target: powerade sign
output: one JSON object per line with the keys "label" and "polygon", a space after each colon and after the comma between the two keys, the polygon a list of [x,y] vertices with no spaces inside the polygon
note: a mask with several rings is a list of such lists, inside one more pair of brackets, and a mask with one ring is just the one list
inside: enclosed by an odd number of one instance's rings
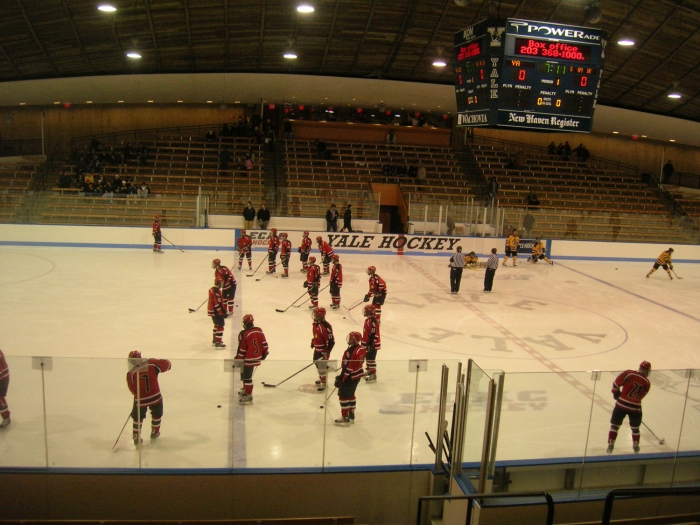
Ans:
{"label": "powerade sign", "polygon": [[581,42],[590,42],[601,43],[605,35],[603,31],[597,29],[577,26],[570,26],[541,22],[536,22],[512,19],[508,19],[506,27],[507,34],[555,39],[558,41]]}

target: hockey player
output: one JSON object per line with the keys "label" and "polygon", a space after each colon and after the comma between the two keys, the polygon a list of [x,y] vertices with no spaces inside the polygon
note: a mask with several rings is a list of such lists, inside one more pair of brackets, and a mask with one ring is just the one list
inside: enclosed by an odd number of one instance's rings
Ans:
{"label": "hockey player", "polygon": [[276,261],[277,253],[279,249],[280,240],[277,234],[277,229],[272,227],[271,231],[271,235],[268,244],[268,269],[267,274],[271,274],[276,272]]}
{"label": "hockey player", "polygon": [[377,382],[376,369],[376,359],[377,351],[381,349],[380,323],[375,317],[375,309],[374,305],[366,305],[363,309],[363,314],[365,318],[363,330],[362,343],[366,350],[366,374],[364,377],[367,382]]}
{"label": "hockey player", "polygon": [[472,251],[466,255],[465,258],[465,266],[468,267],[476,268],[478,265],[478,256],[474,253],[476,252]]}
{"label": "hockey player", "polygon": [[236,293],[237,282],[232,272],[226,266],[222,265],[220,259],[217,258],[212,261],[212,268],[215,269],[215,280],[221,280],[222,284],[222,295],[226,304],[227,312],[229,316],[233,314],[235,293]]}
{"label": "hockey player", "polygon": [[212,319],[214,325],[213,330],[213,335],[212,344],[217,348],[225,348],[226,346],[222,341],[225,323],[224,319],[228,316],[225,300],[221,291],[222,281],[218,276],[215,282],[215,286],[209,289],[208,310],[208,314]]}
{"label": "hockey player", "polygon": [[329,274],[329,267],[333,257],[334,251],[328,242],[324,241],[322,237],[318,236],[316,239],[322,262],[323,266],[323,274]]}
{"label": "hockey player", "polygon": [[152,228],[152,235],[154,238],[153,252],[162,253],[161,244],[162,244],[161,223],[160,224],[161,214],[157,214],[155,217]]}
{"label": "hockey player", "polygon": [[244,359],[244,365],[241,370],[240,378],[244,386],[239,392],[239,402],[242,404],[252,404],[253,400],[253,383],[252,378],[255,368],[260,365],[260,361],[265,359],[268,355],[268,344],[264,335],[261,329],[254,326],[254,320],[252,314],[246,314],[243,318],[243,330],[239,333],[238,340],[238,347],[236,359]]}
{"label": "hockey player", "polygon": [[373,304],[375,307],[375,316],[378,322],[381,318],[381,308],[386,298],[387,292],[387,287],[385,281],[376,274],[376,267],[370,265],[367,269],[367,273],[369,276],[369,290],[364,298],[364,302],[368,302],[373,297]]}
{"label": "hockey player", "polygon": [[312,246],[312,242],[309,236],[309,232],[304,230],[303,235],[300,247],[297,249],[300,254],[300,261],[302,262],[302,266],[301,272],[306,272],[307,270],[308,263],[307,263]]}
{"label": "hockey player", "polygon": [[9,368],[4,355],[0,349],[0,415],[3,419],[0,423],[0,430],[8,427],[11,424],[10,413],[7,402],[5,398],[8,390],[10,377]]}
{"label": "hockey player", "polygon": [[129,390],[134,396],[134,401],[131,416],[133,423],[132,438],[136,447],[143,441],[140,437],[142,423],[146,416],[147,408],[151,414],[151,440],[157,439],[160,435],[161,420],[163,415],[163,400],[159,386],[158,375],[171,369],[171,361],[164,359],[142,358],[140,351],[134,350],[129,353],[129,363],[131,367],[126,377]]}
{"label": "hockey player", "polygon": [[661,253],[654,264],[652,268],[645,277],[648,278],[661,266],[666,272],[668,276],[671,281],[673,279],[670,270],[673,270],[672,258],[673,248],[669,248],[669,249]]}
{"label": "hockey player", "polygon": [[343,283],[343,279],[342,266],[339,261],[339,254],[335,254],[332,256],[333,266],[330,277],[330,290],[332,302],[330,306],[333,309],[339,309],[341,300],[340,293],[340,289]]}
{"label": "hockey player", "polygon": [[546,249],[541,241],[541,237],[538,237],[534,243],[532,249],[532,256],[528,257],[527,262],[537,263],[539,260],[543,260],[553,266],[553,261],[549,260],[546,256]]}
{"label": "hockey player", "polygon": [[308,258],[307,273],[307,278],[304,282],[303,285],[307,290],[311,300],[311,306],[308,308],[314,308],[318,307],[318,296],[321,277],[320,268],[316,263],[315,265],[316,259],[313,255]]}
{"label": "hockey player", "polygon": [[335,420],[335,424],[341,426],[348,426],[355,421],[355,416],[356,400],[355,393],[356,389],[363,375],[363,366],[366,353],[364,346],[362,346],[362,335],[358,332],[350,332],[346,339],[348,346],[343,355],[340,374],[335,379],[334,385],[338,390],[338,395],[341,408],[341,418]]}
{"label": "hockey player", "polygon": [[292,247],[291,243],[288,239],[287,233],[280,233],[280,257],[284,272],[281,277],[285,278],[289,278],[288,270],[289,262],[291,254]]}
{"label": "hockey player", "polygon": [[513,266],[515,267],[517,264],[517,257],[520,240],[517,230],[514,229],[507,239],[505,245],[505,256],[502,265],[506,268],[508,259],[512,254],[513,260]]}
{"label": "hockey player", "polygon": [[644,360],[639,366],[638,371],[627,370],[617,376],[612,387],[612,393],[616,403],[611,416],[611,425],[608,437],[607,453],[612,454],[619,429],[625,417],[629,417],[629,423],[632,434],[632,448],[635,453],[640,452],[640,426],[642,422],[642,400],[650,390],[650,382],[648,378],[651,368],[651,364]]}
{"label": "hockey player", "polygon": [[238,270],[241,270],[243,262],[244,257],[246,257],[248,262],[249,270],[252,270],[252,261],[251,257],[252,247],[252,239],[247,233],[245,229],[241,229],[237,244],[238,254],[239,252]]}
{"label": "hockey player", "polygon": [[328,369],[327,362],[335,343],[332,327],[325,319],[326,311],[323,307],[319,307],[312,310],[312,319],[313,317],[311,349],[314,349],[313,359],[316,365],[320,379],[315,382],[317,386],[317,392],[326,391],[327,369]]}

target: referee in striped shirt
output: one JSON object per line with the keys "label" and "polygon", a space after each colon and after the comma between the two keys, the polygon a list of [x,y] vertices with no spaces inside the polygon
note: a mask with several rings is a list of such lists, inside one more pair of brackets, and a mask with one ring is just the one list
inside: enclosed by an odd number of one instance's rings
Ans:
{"label": "referee in striped shirt", "polygon": [[493,284],[495,273],[498,267],[499,261],[496,248],[492,248],[491,253],[487,261],[486,266],[485,276],[484,283],[484,292],[491,292]]}
{"label": "referee in striped shirt", "polygon": [[450,275],[451,293],[456,294],[458,293],[462,276],[464,264],[465,264],[465,256],[462,252],[462,247],[458,245],[456,253],[450,258],[450,269],[451,267]]}

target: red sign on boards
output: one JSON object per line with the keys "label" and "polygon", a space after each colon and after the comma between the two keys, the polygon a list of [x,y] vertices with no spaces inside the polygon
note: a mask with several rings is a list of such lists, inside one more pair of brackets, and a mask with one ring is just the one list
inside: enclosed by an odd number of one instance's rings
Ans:
{"label": "red sign on boards", "polygon": [[464,46],[460,46],[458,51],[457,60],[460,61],[464,60],[480,55],[482,52],[480,42],[473,42]]}

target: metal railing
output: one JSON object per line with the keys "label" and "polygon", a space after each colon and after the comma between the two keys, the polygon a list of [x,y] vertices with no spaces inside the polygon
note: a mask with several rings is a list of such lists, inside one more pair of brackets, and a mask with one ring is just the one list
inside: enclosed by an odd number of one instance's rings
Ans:
{"label": "metal railing", "polygon": [[668,178],[669,179],[662,182],[666,185],[674,186],[678,186],[686,188],[696,189],[700,189],[700,175],[696,174],[675,172]]}
{"label": "metal railing", "polygon": [[601,525],[610,525],[614,501],[617,498],[625,498],[629,499],[636,498],[659,497],[668,496],[696,496],[700,495],[700,487],[680,487],[678,488],[666,488],[654,489],[650,488],[622,489],[615,489],[609,492],[606,497],[603,515]]}
{"label": "metal railing", "polygon": [[468,500],[467,514],[464,524],[469,525],[471,521],[473,504],[473,500],[492,499],[520,499],[542,497],[545,499],[547,507],[546,525],[552,525],[554,517],[554,504],[552,496],[545,491],[499,494],[476,494],[456,496],[423,496],[418,498],[418,508],[416,521],[416,525],[422,524],[423,501],[443,501]]}

